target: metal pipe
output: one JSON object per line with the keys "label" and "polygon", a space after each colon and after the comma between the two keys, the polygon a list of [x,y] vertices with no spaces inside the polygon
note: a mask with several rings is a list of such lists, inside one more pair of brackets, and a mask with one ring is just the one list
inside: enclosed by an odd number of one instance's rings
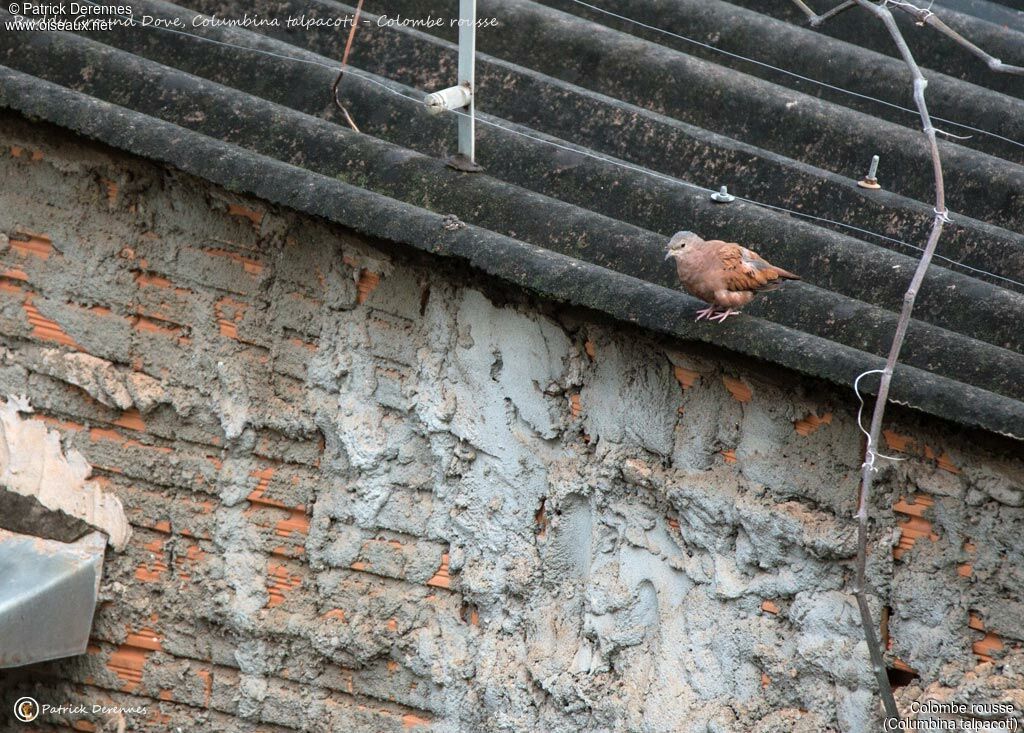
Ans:
{"label": "metal pipe", "polygon": [[458,83],[460,87],[465,86],[469,91],[468,114],[459,115],[458,126],[458,152],[475,164],[475,49],[476,27],[476,0],[460,0]]}
{"label": "metal pipe", "polygon": [[472,94],[468,86],[460,84],[428,95],[424,100],[429,110],[434,113],[439,113],[446,110],[452,110],[470,106],[472,101]]}

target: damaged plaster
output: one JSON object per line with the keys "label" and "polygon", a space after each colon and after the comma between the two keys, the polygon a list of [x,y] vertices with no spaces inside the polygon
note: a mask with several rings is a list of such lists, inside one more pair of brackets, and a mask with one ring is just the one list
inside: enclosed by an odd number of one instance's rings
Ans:
{"label": "damaged plaster", "polygon": [[[332,730],[456,733],[513,731],[677,733],[875,731],[879,707],[850,585],[856,546],[853,513],[861,451],[853,394],[696,345],[670,342],[501,287],[456,263],[417,258],[336,227],[221,191],[186,176],[67,140],[58,151],[43,135],[19,126],[6,131],[13,145],[40,150],[40,160],[0,156],[0,173],[22,176],[27,189],[82,209],[74,221],[13,191],[0,194],[0,231],[46,231],[54,245],[51,259],[3,252],[29,279],[0,290],[0,390],[29,396],[122,499],[134,531],[125,553],[108,561],[90,654],[4,680],[0,695],[24,693],[149,705],[151,716],[128,721],[139,730]],[[874,617],[888,606],[889,664],[899,661],[919,675],[897,693],[904,708],[924,695],[1019,700],[1023,682],[1024,463],[1004,445],[894,407],[883,447],[907,460],[881,467],[871,518],[869,578]],[[38,338],[24,314],[30,287],[32,303],[90,355]],[[3,424],[26,430],[10,405]],[[67,463],[89,469],[70,449]]]}
{"label": "damaged plaster", "polygon": [[87,480],[91,470],[83,456],[75,450],[63,451],[59,432],[48,429],[42,421],[22,418],[19,413],[31,413],[32,409],[25,397],[8,397],[0,406],[0,492],[7,492],[32,499],[47,510],[67,515],[107,534],[111,545],[118,550],[124,550],[131,536],[131,530],[118,496],[103,492],[98,485]]}

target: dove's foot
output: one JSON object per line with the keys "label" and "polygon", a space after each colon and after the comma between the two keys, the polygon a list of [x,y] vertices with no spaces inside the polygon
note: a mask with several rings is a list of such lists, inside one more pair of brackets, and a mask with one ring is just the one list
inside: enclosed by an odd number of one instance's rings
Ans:
{"label": "dove's foot", "polygon": [[719,313],[708,316],[708,320],[714,321],[723,322],[730,316],[737,315],[741,312],[736,310],[729,308],[724,311]]}
{"label": "dove's foot", "polygon": [[696,312],[697,316],[696,321],[706,318],[711,319],[711,317],[717,313],[717,308],[714,306],[708,306],[707,308],[700,310]]}

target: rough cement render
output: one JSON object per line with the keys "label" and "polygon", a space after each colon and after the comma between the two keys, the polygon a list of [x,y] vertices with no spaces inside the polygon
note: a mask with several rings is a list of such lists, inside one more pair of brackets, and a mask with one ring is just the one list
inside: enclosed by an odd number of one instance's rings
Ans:
{"label": "rough cement render", "polygon": [[[342,230],[226,194],[196,180],[10,120],[3,123],[0,174],[21,183],[0,193],[0,230],[10,238],[0,296],[0,390],[27,394],[124,502],[136,533],[125,555],[109,558],[89,655],[24,670],[0,684],[3,702],[18,695],[149,705],[147,716],[128,716],[129,729],[247,731],[625,731],[702,733],[877,730],[877,703],[850,583],[855,545],[853,506],[861,447],[852,394],[685,344],[672,344],[501,288],[457,266],[359,240]],[[1024,682],[1024,467],[1017,447],[893,409],[886,448],[908,460],[881,468],[872,516],[870,578],[876,619],[888,605],[891,655],[921,675],[898,692],[902,706],[922,696],[1013,701],[1020,720]],[[24,314],[26,301],[61,328],[63,344],[40,337]],[[46,260],[17,247],[19,231],[44,233],[53,246]]]}

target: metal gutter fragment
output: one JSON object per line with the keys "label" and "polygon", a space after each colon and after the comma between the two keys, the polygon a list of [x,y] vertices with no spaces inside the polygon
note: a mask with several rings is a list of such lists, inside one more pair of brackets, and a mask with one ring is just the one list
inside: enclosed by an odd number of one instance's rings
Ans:
{"label": "metal gutter fragment", "polygon": [[106,536],[94,531],[72,544],[0,530],[0,668],[13,667],[84,653],[88,642],[102,571]]}

